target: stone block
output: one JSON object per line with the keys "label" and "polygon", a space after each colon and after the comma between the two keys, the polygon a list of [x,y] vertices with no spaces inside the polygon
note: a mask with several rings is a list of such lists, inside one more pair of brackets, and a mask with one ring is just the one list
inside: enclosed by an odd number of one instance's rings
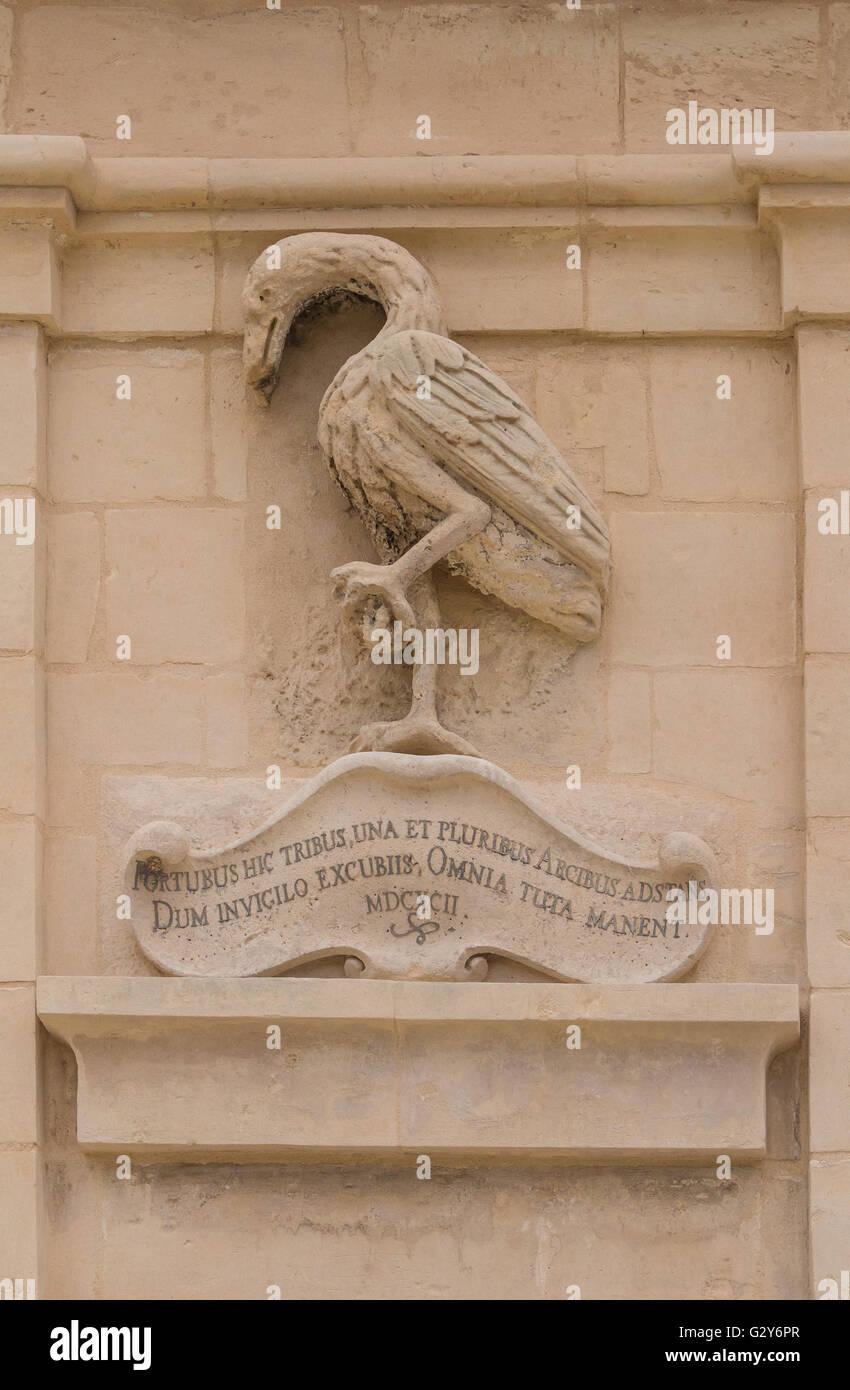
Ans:
{"label": "stone block", "polygon": [[[773,501],[797,499],[797,471],[794,420],[794,380],[792,355],[783,343],[766,347],[744,344],[703,342],[652,344],[649,349],[653,429],[663,497],[678,500],[711,501]],[[731,399],[718,399],[718,377],[730,376]]]}
{"label": "stone block", "polygon": [[[199,498],[205,493],[206,474],[205,373],[203,356],[199,351],[168,348],[114,349],[59,349],[51,358],[51,411],[49,445],[49,475],[51,498],[61,502],[117,502]],[[130,389],[130,399],[118,398],[118,389]]]}
{"label": "stone block", "polygon": [[[282,143],[289,155],[314,156],[348,152],[346,59],[339,13],[328,7],[291,7],[287,3],[278,13],[258,5],[239,14],[200,11],[191,16],[168,10],[157,14],[114,6],[93,9],[85,5],[50,6],[19,13],[16,40],[16,85],[8,115],[16,131],[53,134],[84,132],[94,154],[255,156],[278,154]],[[116,118],[123,113],[132,118],[132,140],[117,140]],[[315,87],[317,72],[322,74],[320,101]]]}
{"label": "stone block", "polygon": [[780,825],[792,824],[800,811],[799,771],[801,756],[801,694],[796,676],[782,671],[716,670],[657,672],[654,676],[654,768],[656,775],[677,783],[691,784],[745,801],[769,804]]}
{"label": "stone block", "polygon": [[210,361],[211,373],[210,393],[211,439],[214,495],[225,500],[241,501],[247,499],[247,437],[252,424],[251,413],[256,411],[256,403],[247,396],[241,350],[238,346],[213,350]]}
{"label": "stone block", "polygon": [[836,488],[847,484],[847,440],[850,435],[850,330],[802,322],[797,329],[799,394],[798,400],[802,481],[806,488]]}
{"label": "stone block", "polygon": [[[430,232],[410,232],[396,238],[429,268],[436,281],[451,334],[485,332],[557,331],[582,327],[582,272],[566,267],[566,248],[578,240],[575,230],[522,232],[471,229],[453,231],[450,237]],[[470,274],[470,265],[486,266],[486,274]]]}
{"label": "stone block", "polygon": [[615,668],[610,673],[608,692],[608,706],[609,768],[612,773],[621,774],[647,773],[651,771],[652,755],[652,731],[650,677],[644,672]]}
{"label": "stone block", "polygon": [[202,233],[183,236],[114,236],[103,240],[80,241],[67,250],[63,264],[63,327],[67,334],[165,335],[207,333],[213,328],[214,288],[213,253],[210,238]]}
{"label": "stone block", "polygon": [[140,674],[129,670],[112,672],[55,673],[48,678],[48,704],[52,747],[49,771],[51,778],[81,771],[81,765],[142,766],[174,765],[191,768],[204,762],[204,681],[198,676],[160,672]]}
{"label": "stone block", "polygon": [[34,981],[38,970],[41,917],[42,850],[40,829],[34,820],[0,822],[0,882],[3,886],[0,901],[0,981]]}
{"label": "stone block", "polygon": [[[91,1153],[134,1152],[152,1159],[293,1157],[358,1153],[364,1157],[444,1153],[456,1157],[560,1157],[681,1162],[683,1155],[713,1159],[719,1150],[746,1161],[765,1151],[765,1057],[793,1046],[799,1032],[797,990],[792,986],[638,986],[630,990],[554,983],[546,987],[488,983],[418,985],[409,981],[362,980],[355,991],[347,980],[41,978],[38,1013],[48,1030],[73,1045],[78,1058],[78,1141]],[[587,1042],[565,1061],[565,1028],[577,1022]],[[281,1027],[281,1053],[265,1049],[265,1029],[272,1020]]]}
{"label": "stone block", "polygon": [[40,1195],[39,1156],[34,1148],[0,1152],[0,1264],[0,1278],[22,1279],[25,1294],[28,1280],[36,1280],[36,1294],[38,1290],[39,1241],[38,1228]]}
{"label": "stone block", "polygon": [[848,1081],[848,1063],[850,1059],[850,990],[815,990],[811,997],[809,1048],[809,1122],[811,1150],[813,1154],[850,1152],[850,1085]]}
{"label": "stone block", "polygon": [[850,213],[846,207],[819,209],[798,208],[784,209],[774,214],[782,247],[781,306],[785,323],[795,323],[798,318],[836,317],[845,319],[850,313],[850,294],[844,273],[850,242]]}
{"label": "stone block", "polygon": [[42,816],[44,812],[43,777],[45,746],[44,683],[39,662],[31,656],[0,658],[0,687],[3,691],[3,720],[0,759],[0,808],[17,814]]}
{"label": "stone block", "polygon": [[46,618],[46,660],[52,663],[82,663],[88,659],[99,597],[101,536],[98,516],[90,512],[52,513],[48,521],[47,609]]}
{"label": "stone block", "polygon": [[250,754],[248,743],[248,720],[245,678],[238,672],[223,672],[211,676],[205,681],[204,690],[205,695],[206,757],[207,765],[214,768],[238,769],[243,767]]}
{"label": "stone block", "polygon": [[686,333],[775,331],[779,325],[778,272],[775,250],[765,233],[740,227],[730,230],[682,226],[601,230],[586,239],[587,289],[586,328],[599,333]]}
{"label": "stone block", "polygon": [[667,110],[695,98],[702,105],[717,107],[775,107],[777,130],[813,130],[831,125],[820,64],[819,10],[810,4],[753,4],[713,3],[709,17],[704,9],[634,9],[623,13],[626,146],[629,151],[670,149],[665,140]]}
{"label": "stone block", "polygon": [[813,988],[850,988],[850,911],[847,904],[847,885],[850,880],[850,819],[821,820],[813,819],[808,824],[809,843],[806,873],[806,911],[809,978]]}
{"label": "stone block", "polygon": [[45,553],[44,514],[40,499],[32,493],[24,493],[18,488],[4,493],[0,499],[0,620],[0,648],[6,652],[37,653],[42,652],[44,632],[44,573],[43,558]]}
{"label": "stone block", "polygon": [[830,4],[827,14],[827,46],[826,53],[828,89],[831,118],[826,125],[844,130],[850,126],[850,73],[847,66],[850,61],[850,6],[846,3]]}
{"label": "stone block", "polygon": [[168,662],[214,663],[236,659],[242,652],[245,605],[241,516],[222,508],[212,509],[167,508],[142,510],[111,511],[106,514],[106,643],[112,658],[119,634],[131,637],[131,662],[146,665]]}
{"label": "stone block", "polygon": [[[102,968],[96,952],[99,916],[97,894],[97,840],[91,835],[49,834],[45,846],[45,953],[47,973],[86,974]],[[116,906],[113,899],[108,908],[115,914]]]}
{"label": "stone block", "polygon": [[35,986],[31,984],[0,986],[0,1144],[35,1144],[38,1137],[37,1065],[37,1018],[35,1010]]}
{"label": "stone block", "polygon": [[46,226],[8,227],[0,229],[0,317],[37,320],[52,326],[59,324],[61,293],[57,257],[52,230]]}
{"label": "stone block", "polygon": [[[842,506],[840,487],[828,490],[818,489],[807,492],[805,503],[805,566],[803,596],[804,641],[805,651],[813,653],[850,653],[850,535],[826,533],[820,528],[837,515],[840,527]],[[819,509],[821,502],[835,503],[828,513]],[[850,517],[850,502],[845,498],[844,510]]]}
{"label": "stone block", "polygon": [[[728,513],[641,512],[617,512],[611,518],[613,573],[608,615],[609,635],[615,659],[632,664],[660,666],[783,666],[795,661],[796,637],[795,516]],[[718,660],[716,641],[721,634],[731,637],[731,661]]]}
{"label": "stone block", "polygon": [[841,1292],[843,1273],[846,1279],[850,1264],[850,1205],[847,1198],[850,1187],[850,1159],[816,1158],[809,1164],[809,1179],[812,1298],[816,1300],[834,1299],[836,1291]]}
{"label": "stone block", "polygon": [[850,703],[850,659],[838,656],[808,656],[805,663],[806,748],[805,755],[807,809],[810,817],[850,817],[850,723],[845,716]]}
{"label": "stone block", "polygon": [[[518,8],[514,6],[421,4],[403,7],[360,6],[356,22],[358,51],[362,58],[356,92],[362,103],[358,125],[357,153],[389,155],[421,152],[429,154],[603,152],[618,148],[618,46],[615,7],[604,3],[573,13],[564,5]],[[431,118],[431,140],[416,139],[417,118],[423,113]]]}
{"label": "stone block", "polygon": [[640,496],[649,490],[651,451],[645,353],[641,347],[624,344],[613,349],[590,343],[559,348],[543,353],[537,371],[537,420],[568,459],[571,447],[603,450],[603,483],[605,491]]}
{"label": "stone block", "polygon": [[30,488],[43,493],[45,478],[45,440],[46,430],[45,357],[43,333],[38,323],[0,324],[0,437],[4,441],[0,455],[0,482],[4,487],[15,486]]}

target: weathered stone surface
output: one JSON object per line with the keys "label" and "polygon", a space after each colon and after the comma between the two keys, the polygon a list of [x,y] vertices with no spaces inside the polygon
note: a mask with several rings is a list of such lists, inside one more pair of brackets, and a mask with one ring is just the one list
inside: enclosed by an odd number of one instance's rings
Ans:
{"label": "weathered stone surface", "polygon": [[[781,130],[819,129],[828,125],[825,91],[819,66],[819,15],[816,7],[805,4],[722,4],[712,6],[710,20],[702,9],[686,11],[676,8],[631,10],[624,15],[626,141],[628,150],[665,149],[666,111],[691,99],[712,107],[776,107],[776,125]],[[766,88],[764,74],[770,72],[770,81]]]}
{"label": "weathered stone surface", "polygon": [[[734,1181],[719,1185],[711,1167],[522,1161],[503,1164],[458,1162],[445,1169],[445,1179],[412,1188],[415,1154],[376,1170],[369,1163],[347,1165],[343,1183],[336,1163],[245,1164],[238,1172],[212,1164],[193,1165],[190,1182],[180,1165],[149,1165],[144,1184],[104,1181],[96,1196],[90,1190],[99,1164],[70,1150],[64,1174],[51,1172],[51,1194],[61,1201],[63,1175],[72,1170],[75,1180],[67,1203],[85,1233],[57,1232],[51,1287],[59,1297],[103,1284],[129,1300],[155,1276],[158,1293],[178,1300],[190,1288],[207,1298],[266,1297],[273,1281],[293,1299],[348,1298],[353,1283],[360,1298],[559,1301],[578,1285],[584,1299],[611,1300],[652,1297],[671,1299],[800,1299],[808,1289],[808,1251],[802,1238],[806,1216],[806,1183],[799,1164],[738,1164]],[[135,1233],[146,1222],[147,1237],[104,1244],[81,1217],[96,1203],[110,1231]],[[55,1076],[73,1089],[74,1071],[69,1051],[56,1042],[69,1064]],[[774,1240],[747,1239],[750,1231],[771,1232]]]}
{"label": "weathered stone surface", "polygon": [[[18,14],[16,84],[8,114],[16,130],[55,134],[84,132],[97,152],[113,154],[257,155],[278,153],[282,137],[290,154],[315,155],[346,151],[348,146],[344,47],[338,12],[328,7],[283,8],[276,14],[261,6],[233,15],[159,13],[154,23],[145,12],[114,6],[60,5],[35,8]],[[132,117],[132,143],[116,139],[116,118],[125,113]],[[316,100],[315,73],[322,72],[321,101]]]}
{"label": "weathered stone surface", "polygon": [[[518,8],[513,6],[422,4],[404,7],[360,6],[355,23],[362,65],[356,77],[363,95],[357,147],[360,153],[399,154],[418,148],[427,153],[519,153],[538,150],[570,152],[614,150],[619,138],[617,119],[618,58],[615,14],[611,4],[596,5],[580,14],[563,5]],[[421,112],[431,117],[431,141],[416,140],[416,122]]]}

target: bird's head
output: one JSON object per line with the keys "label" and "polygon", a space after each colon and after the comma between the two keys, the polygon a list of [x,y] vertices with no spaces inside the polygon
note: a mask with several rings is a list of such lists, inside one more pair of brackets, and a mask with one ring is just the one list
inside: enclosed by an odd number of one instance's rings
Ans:
{"label": "bird's head", "polygon": [[428,272],[401,246],[379,237],[356,234],[313,232],[288,236],[267,247],[256,260],[246,280],[243,297],[245,327],[243,356],[247,380],[263,406],[268,404],[276,388],[282,356],[290,326],[302,308],[335,290],[377,301],[387,313],[387,332],[406,327],[444,332],[436,290]]}
{"label": "bird's head", "polygon": [[256,265],[243,296],[245,320],[243,356],[247,383],[255,392],[260,403],[268,406],[277,385],[284,345],[295,310],[284,303],[279,271],[258,272]]}

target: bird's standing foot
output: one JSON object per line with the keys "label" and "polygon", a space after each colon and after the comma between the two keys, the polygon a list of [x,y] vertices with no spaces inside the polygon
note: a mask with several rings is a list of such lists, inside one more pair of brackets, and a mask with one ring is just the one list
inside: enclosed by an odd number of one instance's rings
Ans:
{"label": "bird's standing foot", "polygon": [[404,718],[397,721],[378,722],[364,725],[349,747],[349,752],[380,751],[427,755],[455,753],[473,757],[483,757],[477,749],[460,736],[445,728],[433,714],[412,711]]}
{"label": "bird's standing foot", "polygon": [[384,609],[408,627],[415,627],[416,621],[413,609],[406,596],[405,588],[399,578],[393,564],[383,566],[367,562],[357,561],[338,567],[331,572],[335,595],[341,602],[347,618],[355,623],[362,622],[363,609],[368,610],[369,598],[377,597]]}

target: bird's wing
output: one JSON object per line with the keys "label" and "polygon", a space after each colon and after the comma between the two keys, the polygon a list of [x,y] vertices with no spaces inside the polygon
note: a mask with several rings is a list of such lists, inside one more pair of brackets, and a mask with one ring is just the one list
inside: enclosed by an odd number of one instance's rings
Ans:
{"label": "bird's wing", "polygon": [[[496,502],[516,520],[553,545],[568,560],[582,567],[604,591],[610,545],[604,520],[560,454],[535,421],[530,410],[501,379],[473,354],[450,340],[423,330],[406,330],[390,337],[372,364],[370,377],[392,417],[439,463],[485,498]],[[581,527],[576,528],[578,507]]]}

